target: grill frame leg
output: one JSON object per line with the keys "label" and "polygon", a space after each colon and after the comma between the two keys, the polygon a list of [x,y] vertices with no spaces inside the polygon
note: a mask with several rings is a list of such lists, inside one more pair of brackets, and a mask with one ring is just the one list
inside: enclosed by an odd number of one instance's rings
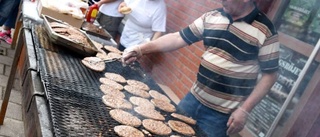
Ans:
{"label": "grill frame leg", "polygon": [[14,56],[14,59],[11,68],[10,74],[8,79],[6,88],[3,101],[1,106],[0,115],[0,125],[3,125],[4,120],[7,108],[8,105],[11,92],[15,78],[16,71],[17,69],[18,63],[21,53],[23,46],[23,37],[22,35],[24,34],[22,30],[25,28],[22,28],[19,30],[18,39]]}

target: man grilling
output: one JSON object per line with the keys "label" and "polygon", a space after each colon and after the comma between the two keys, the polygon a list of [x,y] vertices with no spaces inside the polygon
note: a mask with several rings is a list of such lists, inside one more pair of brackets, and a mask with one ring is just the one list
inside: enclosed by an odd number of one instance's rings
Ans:
{"label": "man grilling", "polygon": [[[123,63],[128,64],[136,60],[143,55],[156,52],[166,52],[178,49],[202,40],[206,50],[202,56],[197,79],[194,83],[190,91],[181,101],[178,105],[188,115],[197,120],[197,125],[210,137],[225,137],[231,134],[235,134],[242,130],[246,122],[249,113],[260,100],[267,94],[277,78],[279,51],[278,35],[271,21],[256,6],[252,0],[222,0],[223,8],[210,11],[204,14],[187,27],[178,32],[165,35],[156,40],[126,49],[123,55]],[[257,81],[259,72],[262,77]]]}

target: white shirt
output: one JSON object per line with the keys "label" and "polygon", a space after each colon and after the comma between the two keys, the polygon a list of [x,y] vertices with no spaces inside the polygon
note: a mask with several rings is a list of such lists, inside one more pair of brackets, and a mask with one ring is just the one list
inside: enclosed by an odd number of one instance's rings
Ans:
{"label": "white shirt", "polygon": [[165,32],[166,26],[166,6],[164,0],[125,0],[127,6],[131,8],[132,12],[128,14],[128,18],[125,25],[120,39],[120,43],[125,47],[128,48],[128,47],[143,43],[144,42],[148,39],[151,39],[155,31],[161,32]]}
{"label": "white shirt", "polygon": [[116,1],[108,3],[105,3],[100,6],[99,11],[106,15],[114,17],[123,17],[124,15],[118,12],[118,7],[121,2],[123,2],[123,0],[116,0]]}

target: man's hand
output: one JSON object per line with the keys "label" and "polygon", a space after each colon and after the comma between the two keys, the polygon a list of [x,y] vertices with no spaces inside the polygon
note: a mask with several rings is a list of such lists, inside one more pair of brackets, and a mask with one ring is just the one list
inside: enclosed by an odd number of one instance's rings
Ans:
{"label": "man's hand", "polygon": [[240,107],[234,111],[231,115],[227,123],[228,128],[227,133],[227,135],[231,135],[239,132],[244,128],[247,118],[249,115],[249,113]]}
{"label": "man's hand", "polygon": [[129,64],[135,61],[142,56],[142,52],[141,51],[140,46],[136,45],[137,46],[133,46],[125,49],[122,56],[122,63],[125,64]]}
{"label": "man's hand", "polygon": [[121,13],[121,8],[126,7],[127,7],[127,4],[125,2],[121,2],[118,7],[118,12]]}

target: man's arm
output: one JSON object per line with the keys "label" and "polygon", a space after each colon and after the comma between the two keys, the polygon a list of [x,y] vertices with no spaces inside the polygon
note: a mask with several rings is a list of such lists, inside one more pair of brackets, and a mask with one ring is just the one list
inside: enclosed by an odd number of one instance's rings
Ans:
{"label": "man's arm", "polygon": [[253,109],[255,105],[259,103],[262,99],[270,90],[270,89],[273,85],[277,79],[277,73],[275,72],[273,73],[266,73],[262,74],[262,76],[260,80],[257,84],[253,91],[250,95],[245,101],[242,105],[241,107],[248,112],[249,112]]}
{"label": "man's arm", "polygon": [[118,0],[100,0],[100,1],[96,3],[99,7],[103,4],[113,2]]}
{"label": "man's arm", "polygon": [[170,33],[158,38],[158,39],[139,45],[127,48],[123,53],[122,62],[126,64],[129,64],[134,61],[142,55],[157,52],[166,52],[175,50],[183,47],[188,45],[182,38],[179,33],[180,32],[176,32],[174,33]]}
{"label": "man's arm", "polygon": [[233,112],[230,117],[227,124],[228,128],[227,134],[232,134],[240,132],[243,128],[246,122],[246,120],[248,116],[251,111],[255,106],[257,104],[261,101],[264,96],[268,93],[275,82],[277,78],[277,72],[273,72],[275,73],[263,73],[262,76],[260,80],[255,87],[253,91],[249,96],[244,102],[241,107],[240,107]]}
{"label": "man's arm", "polygon": [[152,41],[160,37],[161,37],[162,33],[163,32],[155,32],[151,40]]}
{"label": "man's arm", "polygon": [[183,47],[188,45],[182,38],[179,33],[180,32],[176,32],[174,33],[170,33],[158,38],[159,39],[154,40],[144,44],[140,45],[139,46],[141,50],[142,54],[147,54],[157,52],[163,52],[172,51]]}

